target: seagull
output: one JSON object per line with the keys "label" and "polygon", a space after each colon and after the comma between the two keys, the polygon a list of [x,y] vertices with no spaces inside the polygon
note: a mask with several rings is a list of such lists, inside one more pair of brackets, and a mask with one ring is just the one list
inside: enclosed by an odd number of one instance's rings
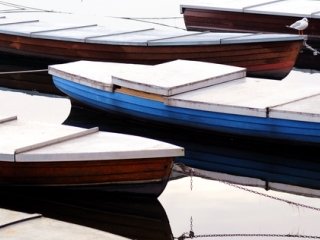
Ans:
{"label": "seagull", "polygon": [[303,36],[303,30],[305,30],[308,26],[308,19],[306,18],[302,18],[302,19],[297,21],[289,26],[286,27],[298,30],[299,35],[301,35],[302,34]]}

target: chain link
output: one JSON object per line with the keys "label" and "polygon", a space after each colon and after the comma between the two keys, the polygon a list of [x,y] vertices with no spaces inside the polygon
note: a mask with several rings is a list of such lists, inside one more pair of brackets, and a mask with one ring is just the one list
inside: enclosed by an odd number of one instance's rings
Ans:
{"label": "chain link", "polygon": [[[186,232],[182,234],[182,235],[178,237],[174,237],[174,239],[182,240],[187,239],[200,238],[215,237],[280,237],[294,238],[315,239],[320,239],[320,236],[310,235],[287,234],[261,234],[257,233],[253,234],[249,233],[245,233],[223,234],[207,234],[195,235],[193,231],[193,220],[191,215],[190,222],[190,232]],[[271,196],[267,194],[261,193],[236,184],[231,183],[224,181],[216,180],[233,187],[259,195],[279,201],[280,201],[297,206],[306,208],[318,211],[320,211],[320,208],[310,206],[303,204],[298,203],[277,197]],[[190,187],[192,191],[193,185],[193,176],[195,176],[207,178],[207,176],[199,172],[192,168],[182,165],[184,166],[180,166],[182,171],[190,176]]]}
{"label": "chain link", "polygon": [[190,178],[190,188],[192,191],[193,187],[193,181],[194,169],[192,168],[191,167],[189,172]]}
{"label": "chain link", "polygon": [[194,238],[216,237],[279,237],[296,238],[315,239],[320,239],[320,236],[308,235],[289,234],[249,234],[243,233],[225,234],[204,234],[200,235],[188,236],[186,232],[179,237],[175,239],[181,240],[189,238],[191,239]]}
{"label": "chain link", "polygon": [[[262,196],[279,201],[287,203],[292,205],[309,209],[317,211],[320,211],[320,208],[315,207],[299,203],[277,197],[271,196],[267,194],[263,193],[253,190],[246,188],[246,187],[220,180],[215,180],[230,186],[249,192]],[[193,182],[192,177],[195,176],[206,178],[209,178],[204,174],[200,174],[202,173],[198,171],[193,168],[191,168],[187,166],[182,166],[180,165],[182,172],[189,175],[191,179],[191,191],[193,187]]]}
{"label": "chain link", "polygon": [[256,194],[262,196],[279,201],[280,201],[296,206],[306,208],[317,211],[320,211],[320,208],[315,207],[299,203],[298,203],[284,199],[277,197],[271,196],[267,194],[261,193],[257,191],[251,190],[245,187],[230,183],[224,181],[220,181],[223,182],[225,184],[229,185],[242,190]]}

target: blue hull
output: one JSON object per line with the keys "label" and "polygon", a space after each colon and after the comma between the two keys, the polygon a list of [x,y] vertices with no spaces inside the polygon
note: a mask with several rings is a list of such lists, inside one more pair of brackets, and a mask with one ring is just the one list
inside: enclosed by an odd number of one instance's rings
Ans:
{"label": "blue hull", "polygon": [[139,118],[148,119],[167,123],[171,123],[190,127],[231,134],[270,139],[277,139],[289,141],[297,141],[311,143],[320,143],[320,124],[318,123],[257,117],[212,112],[176,107],[166,105],[161,102],[137,97],[115,92],[108,92],[73,82],[54,76],[53,80],[56,87],[72,98],[82,103],[98,109],[109,111],[113,111],[130,115]]}

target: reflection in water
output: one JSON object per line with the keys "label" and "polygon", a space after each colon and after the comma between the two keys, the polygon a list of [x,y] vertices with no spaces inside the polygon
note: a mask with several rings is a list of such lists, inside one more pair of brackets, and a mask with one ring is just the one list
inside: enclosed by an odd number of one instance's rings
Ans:
{"label": "reflection in water", "polygon": [[[177,144],[186,148],[186,157],[178,159],[184,165],[178,165],[165,191],[159,198],[169,218],[171,230],[174,237],[188,238],[191,230],[198,239],[238,237],[242,236],[251,239],[276,237],[281,239],[314,237],[319,239],[320,233],[316,223],[320,221],[320,202],[318,198],[311,198],[306,196],[319,196],[319,158],[309,150],[314,150],[314,146],[303,146],[295,147],[277,144],[280,148],[272,148],[272,143],[263,145],[243,141],[229,136],[213,135],[200,132],[193,132],[180,129],[176,126],[158,125],[153,122],[132,120],[126,117],[74,107],[66,124],[79,125],[83,127],[99,126],[103,130],[139,135],[158,139]],[[295,195],[282,192],[270,191],[266,192],[265,188],[297,193]],[[255,186],[259,186],[260,188],[245,186],[238,187],[234,183]],[[190,175],[191,168],[193,176],[186,177],[185,174]],[[180,170],[184,167],[184,171]]]}
{"label": "reflection in water", "polygon": [[0,207],[13,210],[30,213],[40,213],[46,217],[77,224],[108,232],[132,239],[139,239],[143,240],[156,239],[166,240],[173,239],[168,219],[165,211],[158,200],[138,198],[117,198],[96,192],[70,191],[22,191],[18,192],[7,190],[1,190]]}
{"label": "reflection in water", "polygon": [[[287,145],[268,143],[260,144],[229,136],[192,131],[174,126],[162,125],[155,123],[97,111],[75,105],[65,124],[87,127],[99,126],[100,130],[145,136],[173,143],[185,147],[186,157],[180,158],[168,186],[158,200],[134,199],[130,197],[119,199],[97,193],[65,192],[46,193],[1,191],[0,207],[15,210],[42,214],[47,217],[87,226],[134,239],[179,239],[189,238],[191,233],[198,239],[224,239],[234,237],[243,237],[247,239],[276,238],[284,239],[301,238],[320,238],[320,230],[317,225],[320,220],[319,181],[319,157],[313,151],[315,146]],[[295,195],[282,192],[270,191],[266,192],[264,188],[296,193]],[[313,198],[305,196],[317,196]],[[258,186],[258,188],[248,186]]]}
{"label": "reflection in water", "polygon": [[164,207],[170,220],[172,232],[174,236],[189,236],[191,230],[198,239],[228,239],[231,237],[245,237],[245,239],[268,239],[272,238],[289,239],[320,238],[320,230],[317,223],[320,219],[320,202],[318,198],[312,198],[280,192],[266,191],[260,188],[241,186],[220,181],[214,181],[197,177],[192,177],[192,191],[189,187],[191,184],[191,178],[182,178],[170,181],[166,190],[160,197],[160,201]]}
{"label": "reflection in water", "polygon": [[181,146],[185,148],[185,157],[180,158],[176,161],[195,168],[241,176],[259,179],[263,180],[267,186],[264,188],[269,188],[271,183],[280,183],[309,188],[320,189],[320,162],[317,150],[317,146],[294,143],[266,142],[262,143],[248,139],[232,136],[210,133],[184,128],[177,126],[161,124],[143,120],[131,119],[125,116],[96,111],[87,108],[73,107],[71,114],[65,123],[85,127],[99,126],[101,130],[111,131],[144,136],[172,143]]}
{"label": "reflection in water", "polygon": [[[159,126],[155,123],[141,120],[133,121],[125,117],[74,107],[70,116],[65,123],[85,127],[99,126],[101,130],[139,135],[166,141],[186,147],[186,157],[180,159],[180,163],[191,166],[193,176],[185,177],[190,174],[190,167],[185,167],[185,173],[180,169],[174,173],[166,189],[158,200],[128,199],[115,199],[97,194],[89,194],[64,192],[46,193],[1,191],[0,207],[21,211],[42,213],[44,216],[83,225],[135,239],[168,239],[189,237],[191,232],[199,239],[268,239],[272,238],[289,239],[298,235],[300,239],[311,238],[319,238],[320,206],[319,198],[313,198],[302,195],[318,196],[320,172],[318,151],[314,155],[315,146],[286,145],[267,143],[263,145],[230,136],[208,134],[204,132],[192,132],[188,129],[180,129],[176,126]],[[55,1],[49,2],[17,0],[17,4],[34,4],[34,7],[53,8],[63,11],[73,11],[116,16],[147,17],[153,17],[163,13],[167,16],[179,16],[179,1],[142,1],[140,5],[133,1],[125,1],[130,7],[118,7],[118,1],[109,1],[108,8],[101,8],[101,1]],[[46,68],[47,63],[25,62],[22,58],[16,59],[5,57],[0,59],[0,71],[13,71]],[[26,75],[16,74],[14,75],[1,75],[0,80],[3,85],[16,86],[27,89],[34,89],[34,85],[20,85],[22,80]],[[53,92],[57,92],[50,83],[51,77],[46,74],[31,74],[27,75],[33,82],[42,83],[38,88]],[[282,192],[266,191],[262,188],[280,189],[275,183],[290,184],[290,189],[281,186],[281,190],[295,192],[295,195]],[[310,73],[307,77],[319,77],[315,74]],[[264,188],[247,187],[243,185],[259,186]],[[147,3],[148,11],[142,8]],[[175,21],[181,23],[181,17]],[[233,183],[245,184],[240,186]]]}
{"label": "reflection in water", "polygon": [[[19,192],[1,191],[0,208],[12,209],[25,212],[40,213],[47,217],[91,227],[133,239],[169,239],[190,237],[190,231],[198,239],[222,239],[234,237],[243,237],[252,239],[276,237],[282,239],[290,239],[294,236],[301,239],[307,237],[319,238],[320,204],[319,198],[312,198],[304,196],[272,191],[265,192],[266,182],[270,188],[275,188],[272,182],[300,186],[293,191],[299,194],[298,190],[305,190],[300,194],[319,196],[318,176],[319,168],[318,157],[305,150],[312,149],[312,145],[301,148],[290,149],[285,146],[278,152],[267,143],[252,151],[252,146],[259,146],[254,143],[249,143],[229,136],[213,135],[202,132],[193,132],[173,126],[164,126],[151,122],[134,120],[115,115],[74,106],[69,117],[64,123],[84,127],[99,126],[101,130],[139,135],[166,141],[183,146],[186,150],[186,157],[178,160],[184,165],[176,165],[176,170],[159,200],[133,199],[131,197],[119,199],[97,193],[71,192]],[[237,185],[233,183],[264,187],[258,188]],[[314,188],[307,192],[308,188]]]}

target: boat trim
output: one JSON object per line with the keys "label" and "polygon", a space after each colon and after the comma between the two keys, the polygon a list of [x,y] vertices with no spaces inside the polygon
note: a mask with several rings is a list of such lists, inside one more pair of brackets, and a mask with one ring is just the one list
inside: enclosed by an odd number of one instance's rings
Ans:
{"label": "boat trim", "polygon": [[50,32],[59,31],[70,30],[82,28],[95,27],[99,25],[95,24],[91,24],[89,25],[84,25],[74,26],[62,28],[58,28],[52,29],[42,30],[31,32],[30,31],[30,35],[34,34],[43,33]]}
{"label": "boat trim", "polygon": [[118,86],[119,85],[114,85],[114,92],[125,94],[132,96],[137,96],[146,99],[157,101],[164,103],[166,98],[164,96],[156,94],[146,92],[132,89],[124,87]]}
{"label": "boat trim", "polygon": [[95,38],[105,37],[114,36],[128,34],[136,33],[141,32],[155,30],[154,28],[147,28],[145,29],[141,29],[132,31],[128,31],[122,32],[114,33],[99,35],[92,36],[86,37],[85,36],[84,40],[86,43],[88,39]]}
{"label": "boat trim", "polygon": [[25,21],[11,22],[4,23],[0,23],[0,26],[11,25],[17,24],[21,24],[30,23],[39,22],[39,20],[27,20]]}
{"label": "boat trim", "polygon": [[10,121],[17,120],[17,116],[12,116],[8,117],[0,119],[0,123],[5,123]]}
{"label": "boat trim", "polygon": [[273,1],[268,2],[257,4],[256,4],[248,6],[242,8],[243,11],[245,11],[245,9],[254,8],[254,7],[258,7],[271,4],[284,1],[285,0],[275,0]]}
{"label": "boat trim", "polygon": [[45,147],[51,145],[66,141],[88,135],[99,131],[99,129],[98,127],[94,127],[94,128],[87,129],[83,131],[75,133],[60,137],[54,138],[49,140],[34,144],[19,148],[15,149],[14,154],[14,162],[16,162],[16,155],[22,153],[33,150]]}
{"label": "boat trim", "polygon": [[147,40],[147,45],[149,45],[149,43],[160,41],[172,39],[187,37],[192,36],[201,35],[206,34],[211,32],[209,31],[205,31],[201,32],[198,32],[187,34],[173,36],[161,38],[155,39]]}

